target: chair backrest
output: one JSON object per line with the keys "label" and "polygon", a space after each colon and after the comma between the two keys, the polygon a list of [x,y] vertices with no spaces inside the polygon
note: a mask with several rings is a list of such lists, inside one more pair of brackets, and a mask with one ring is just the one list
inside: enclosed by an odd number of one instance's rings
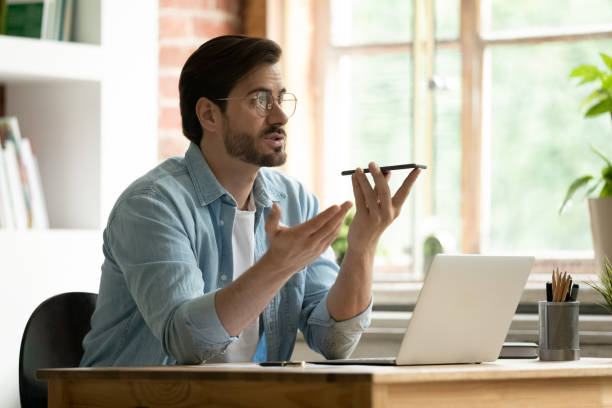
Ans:
{"label": "chair backrest", "polygon": [[47,383],[36,378],[36,371],[40,368],[77,367],[83,354],[82,343],[83,338],[90,329],[90,319],[95,307],[97,294],[81,292],[73,292],[56,295],[50,298],[39,305],[29,318],[22,337],[19,361],[19,379],[21,406],[25,408],[34,407],[47,407]]}

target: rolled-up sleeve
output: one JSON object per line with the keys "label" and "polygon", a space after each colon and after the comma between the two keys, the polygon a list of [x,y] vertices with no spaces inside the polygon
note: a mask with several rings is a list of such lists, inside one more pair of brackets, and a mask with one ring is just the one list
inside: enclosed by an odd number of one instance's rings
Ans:
{"label": "rolled-up sleeve", "polygon": [[318,352],[328,359],[348,358],[357,345],[362,333],[370,324],[372,301],[364,311],[350,319],[342,321],[337,321],[332,318],[327,307],[327,298],[329,290],[335,281],[339,269],[333,258],[334,254],[330,247],[319,259],[307,267],[305,293],[300,322],[300,328],[309,347]]}
{"label": "rolled-up sleeve", "polygon": [[219,320],[215,307],[215,292],[204,293],[204,281],[196,260],[190,239],[178,212],[172,209],[172,204],[151,192],[135,194],[121,203],[107,225],[108,248],[116,264],[123,274],[128,288],[138,309],[154,336],[160,341],[164,352],[182,364],[200,363],[220,353],[237,338],[229,335]]}

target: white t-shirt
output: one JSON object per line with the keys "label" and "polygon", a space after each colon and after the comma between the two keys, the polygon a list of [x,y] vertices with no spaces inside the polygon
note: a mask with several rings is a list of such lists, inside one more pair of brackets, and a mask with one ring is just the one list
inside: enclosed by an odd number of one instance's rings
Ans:
{"label": "white t-shirt", "polygon": [[[235,280],[254,264],[254,234],[255,206],[251,194],[249,197],[248,210],[245,211],[237,210],[234,221],[232,235],[232,246],[234,270],[233,279]],[[259,318],[257,318],[239,335],[239,339],[228,347],[224,353],[211,359],[207,362],[251,362],[257,349],[259,338]]]}

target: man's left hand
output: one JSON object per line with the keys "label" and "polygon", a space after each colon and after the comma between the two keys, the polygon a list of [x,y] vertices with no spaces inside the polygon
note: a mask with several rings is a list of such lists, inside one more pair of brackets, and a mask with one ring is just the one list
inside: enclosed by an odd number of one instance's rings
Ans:
{"label": "man's left hand", "polygon": [[363,251],[373,256],[378,240],[387,227],[397,218],[406,199],[415,181],[420,173],[420,169],[416,168],[408,175],[396,193],[392,197],[388,183],[391,173],[383,174],[379,167],[372,161],[368,167],[375,183],[373,188],[362,170],[358,168],[352,176],[352,183],[356,206],[355,216],[350,226],[348,237],[348,247],[352,251]]}

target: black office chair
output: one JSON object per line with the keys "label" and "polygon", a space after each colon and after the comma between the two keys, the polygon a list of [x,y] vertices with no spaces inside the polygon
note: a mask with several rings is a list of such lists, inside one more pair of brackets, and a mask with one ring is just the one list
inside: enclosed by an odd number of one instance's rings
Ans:
{"label": "black office chair", "polygon": [[97,294],[81,292],[72,292],[57,295],[48,299],[38,306],[27,322],[22,339],[19,360],[19,375],[20,397],[22,408],[39,407],[47,407],[47,382],[36,379],[36,371],[40,368],[71,367],[77,367],[83,354],[82,341],[84,336],[90,329],[90,319],[96,304]]}

